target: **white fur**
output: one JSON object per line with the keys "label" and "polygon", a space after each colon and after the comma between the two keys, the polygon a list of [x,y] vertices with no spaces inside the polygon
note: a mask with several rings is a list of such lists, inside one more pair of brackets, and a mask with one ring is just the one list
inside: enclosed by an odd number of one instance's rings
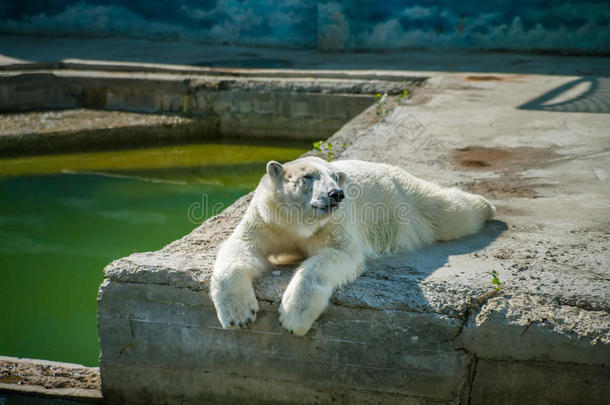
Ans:
{"label": "white fur", "polygon": [[[304,258],[283,295],[279,310],[281,322],[284,328],[298,335],[304,335],[326,307],[333,290],[353,280],[363,271],[365,258],[387,253],[408,252],[437,241],[450,240],[478,232],[484,223],[495,215],[495,209],[485,198],[453,188],[444,188],[417,178],[395,166],[352,160],[328,162],[308,156],[283,165],[276,162],[270,162],[244,217],[232,234],[219,250],[211,282],[211,295],[223,328],[237,328],[255,321],[258,305],[252,285],[253,281],[271,268],[270,260],[279,255],[298,256]],[[328,209],[330,189],[345,191],[345,198],[335,209]]]}

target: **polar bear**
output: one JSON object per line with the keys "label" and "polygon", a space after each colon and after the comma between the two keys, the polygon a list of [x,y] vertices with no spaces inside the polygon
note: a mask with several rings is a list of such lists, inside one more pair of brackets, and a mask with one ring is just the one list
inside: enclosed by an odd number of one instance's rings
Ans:
{"label": "polar bear", "polygon": [[327,161],[314,157],[305,157],[283,164],[271,160],[243,218],[232,234],[220,247],[212,274],[210,291],[221,325],[225,328],[242,328],[255,321],[259,309],[252,282],[270,269],[274,258],[291,255],[303,258],[282,297],[279,310],[281,326],[292,334],[304,335],[327,306],[333,290],[351,282],[363,272],[366,258],[385,254],[408,252],[437,241],[445,241],[476,233],[495,215],[495,207],[483,197],[452,188],[445,188],[412,176],[403,169],[385,164],[353,160]]}

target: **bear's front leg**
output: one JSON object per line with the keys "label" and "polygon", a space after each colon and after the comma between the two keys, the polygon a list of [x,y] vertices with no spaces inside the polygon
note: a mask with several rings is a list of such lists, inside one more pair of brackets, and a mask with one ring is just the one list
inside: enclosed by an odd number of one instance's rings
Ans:
{"label": "bear's front leg", "polygon": [[283,328],[294,334],[302,336],[310,329],[313,323],[320,315],[327,306],[334,289],[354,280],[362,272],[364,265],[364,257],[358,249],[343,250],[326,248],[304,261],[297,270],[283,295],[279,309],[280,315],[280,322]]}
{"label": "bear's front leg", "polygon": [[249,243],[232,236],[221,247],[218,254],[211,279],[210,294],[215,306],[218,318],[223,328],[235,328],[244,327],[255,321],[259,306],[253,288],[253,280],[257,278],[267,270],[269,266],[267,260]]}

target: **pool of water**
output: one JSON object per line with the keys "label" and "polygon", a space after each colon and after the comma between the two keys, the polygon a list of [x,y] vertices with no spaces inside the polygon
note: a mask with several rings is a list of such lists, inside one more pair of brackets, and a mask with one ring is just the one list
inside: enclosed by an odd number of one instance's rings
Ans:
{"label": "pool of water", "polygon": [[213,213],[217,212],[254,188],[263,173],[266,161],[272,159],[284,161],[296,158],[306,150],[306,145],[279,145],[273,146],[205,144],[110,152],[0,159],[0,355],[35,358],[71,362],[92,366],[98,365],[99,349],[96,316],[96,294],[103,277],[102,269],[111,261],[138,251],[155,250],[186,234]]}

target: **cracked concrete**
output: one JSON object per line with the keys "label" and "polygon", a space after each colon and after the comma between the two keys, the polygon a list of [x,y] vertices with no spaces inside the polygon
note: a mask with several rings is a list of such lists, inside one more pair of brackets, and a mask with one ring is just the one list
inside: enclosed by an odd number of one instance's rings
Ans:
{"label": "cracked concrete", "polygon": [[[87,367],[75,364],[32,359],[28,359],[0,356],[0,403],[18,403],[20,398],[13,395],[28,395],[41,396],[74,401],[85,401],[89,403],[102,403],[100,384],[100,378],[99,367]],[[3,393],[13,394],[6,397]],[[27,401],[27,396],[21,401]]]}

